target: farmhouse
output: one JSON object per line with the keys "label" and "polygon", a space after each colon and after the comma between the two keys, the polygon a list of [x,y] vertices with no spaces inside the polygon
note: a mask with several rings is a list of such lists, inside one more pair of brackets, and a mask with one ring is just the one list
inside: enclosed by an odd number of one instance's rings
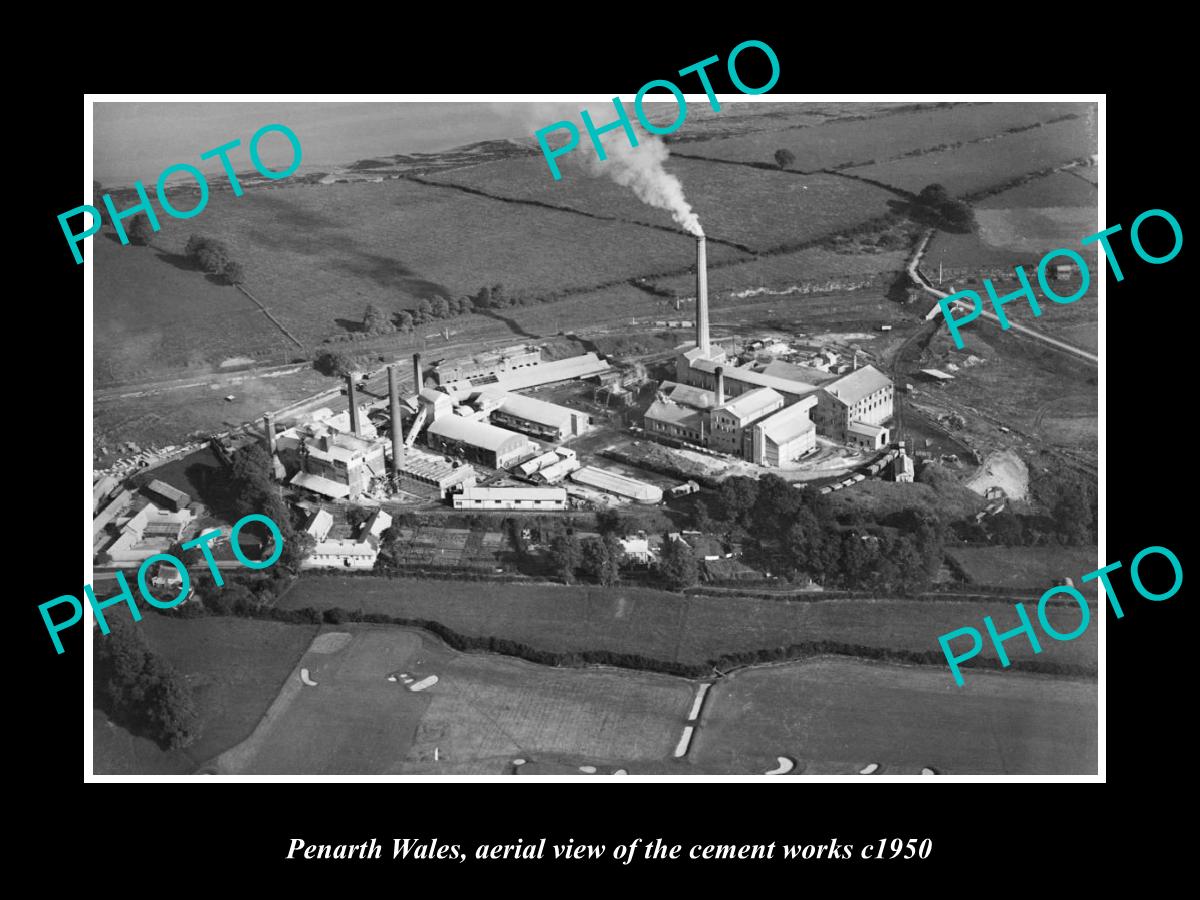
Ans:
{"label": "farmhouse", "polygon": [[152,503],[148,503],[123,524],[119,535],[106,551],[114,562],[140,562],[155,554],[164,553],[183,536],[185,529],[194,520],[191,511],[186,508],[178,512],[161,508]]}

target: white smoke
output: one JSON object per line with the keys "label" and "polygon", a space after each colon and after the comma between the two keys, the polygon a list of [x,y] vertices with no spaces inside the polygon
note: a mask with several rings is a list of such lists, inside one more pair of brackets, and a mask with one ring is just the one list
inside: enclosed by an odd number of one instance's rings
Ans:
{"label": "white smoke", "polygon": [[691,235],[704,236],[698,217],[685,197],[682,185],[678,177],[667,172],[663,166],[670,154],[664,142],[658,136],[639,132],[637,148],[630,146],[624,133],[616,130],[605,144],[605,161],[599,160],[590,141],[581,140],[580,145],[586,169],[590,174],[606,176],[618,184],[630,188],[641,201],[653,207],[667,210],[677,224]]}

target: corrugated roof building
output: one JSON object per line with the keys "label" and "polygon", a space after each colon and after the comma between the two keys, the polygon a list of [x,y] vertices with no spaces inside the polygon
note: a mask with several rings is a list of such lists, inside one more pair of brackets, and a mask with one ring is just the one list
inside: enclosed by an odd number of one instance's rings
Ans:
{"label": "corrugated roof building", "polygon": [[451,415],[441,418],[429,425],[426,431],[427,442],[432,449],[454,455],[460,455],[468,459],[493,468],[501,469],[510,467],[529,455],[530,441],[521,435],[489,424]]}

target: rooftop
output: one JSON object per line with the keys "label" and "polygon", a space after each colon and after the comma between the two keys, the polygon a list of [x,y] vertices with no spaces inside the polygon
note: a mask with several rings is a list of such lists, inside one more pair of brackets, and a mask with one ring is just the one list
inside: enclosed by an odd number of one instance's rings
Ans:
{"label": "rooftop", "polygon": [[644,418],[668,423],[698,431],[702,418],[701,413],[691,408],[664,401],[654,401],[644,414]]}
{"label": "rooftop", "polygon": [[527,439],[523,436],[486,423],[471,420],[458,416],[446,416],[430,424],[427,429],[428,433],[452,440],[459,441],[493,452],[513,449],[525,443]]}
{"label": "rooftop", "polygon": [[815,428],[808,412],[815,403],[815,398],[807,398],[805,400],[779,411],[758,423],[755,428],[761,429],[763,435],[778,445],[792,440]]}
{"label": "rooftop", "polygon": [[562,488],[512,487],[482,487],[470,485],[463,489],[462,496],[466,499],[493,500],[535,500],[565,503],[567,496],[566,490]]}
{"label": "rooftop", "polygon": [[[724,366],[724,376],[727,383],[732,380],[761,387],[768,387],[780,392],[796,396],[802,396],[816,391],[817,387],[813,384],[775,376],[755,371],[749,367],[736,367]],[[691,368],[714,374],[717,363],[704,359],[698,359],[691,362]]]}
{"label": "rooftop", "polygon": [[891,380],[871,364],[846,374],[822,386],[829,393],[848,405],[852,405],[862,399],[878,391],[891,385]]}
{"label": "rooftop", "polygon": [[716,407],[742,421],[750,420],[762,415],[764,411],[772,407],[783,404],[784,398],[776,391],[768,387],[761,387],[749,391]]}
{"label": "rooftop", "polygon": [[515,417],[542,425],[569,430],[574,413],[571,409],[531,397],[513,393],[494,391],[485,391],[485,396],[498,396],[501,401],[500,410]]}
{"label": "rooftop", "polygon": [[673,402],[697,409],[709,409],[716,405],[716,397],[715,392],[671,381],[663,381],[658,389]]}

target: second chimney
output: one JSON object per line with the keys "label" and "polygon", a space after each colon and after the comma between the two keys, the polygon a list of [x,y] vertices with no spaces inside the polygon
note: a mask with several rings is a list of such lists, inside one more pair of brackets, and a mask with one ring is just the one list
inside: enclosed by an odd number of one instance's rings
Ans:
{"label": "second chimney", "polygon": [[264,416],[264,426],[268,453],[273,457],[276,452],[276,439],[273,415],[269,413]]}
{"label": "second chimney", "polygon": [[393,468],[393,474],[399,475],[405,454],[401,426],[399,376],[398,365],[389,365],[388,371],[391,423],[391,433]]}
{"label": "second chimney", "polygon": [[418,352],[413,354],[414,392],[419,394],[423,386],[422,359],[421,354]]}
{"label": "second chimney", "polygon": [[697,291],[696,330],[696,344],[703,352],[705,359],[710,357],[710,346],[708,316],[707,278],[706,265],[706,238],[701,234],[697,239],[697,269],[696,273]]}
{"label": "second chimney", "polygon": [[725,397],[724,370],[722,366],[717,366],[715,370],[716,380],[716,399],[717,407],[725,403]]}
{"label": "second chimney", "polygon": [[347,391],[349,407],[350,428],[352,433],[356,436],[360,435],[359,409],[358,408],[354,374],[347,375]]}

